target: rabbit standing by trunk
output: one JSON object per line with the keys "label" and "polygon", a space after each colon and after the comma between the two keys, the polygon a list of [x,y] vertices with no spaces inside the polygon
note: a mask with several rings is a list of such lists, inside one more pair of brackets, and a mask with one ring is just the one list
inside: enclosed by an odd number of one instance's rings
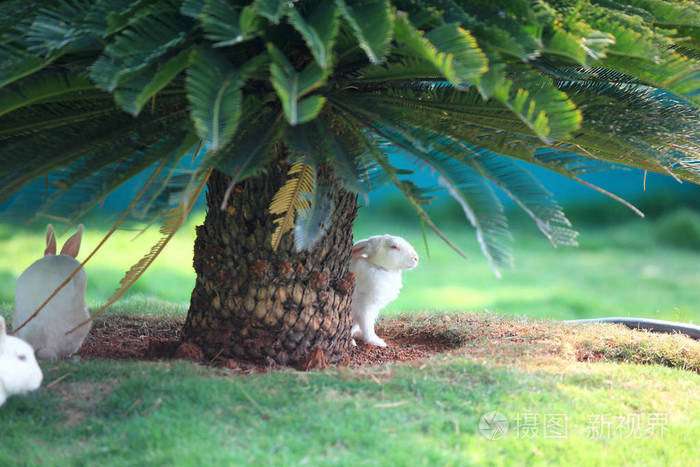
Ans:
{"label": "rabbit standing by trunk", "polygon": [[37,389],[40,385],[43,378],[42,372],[35,358],[34,351],[30,345],[18,338],[6,334],[6,327],[4,318],[0,315],[0,406],[2,406],[7,398],[12,395],[25,393]]}
{"label": "rabbit standing by trunk", "polygon": [[413,247],[403,238],[389,235],[378,235],[356,242],[353,247],[350,270],[355,276],[355,288],[352,298],[352,306],[351,313],[353,322],[351,337],[357,337],[371,344],[383,347],[387,345],[384,340],[377,336],[374,330],[374,326],[380,311],[389,303],[397,298],[402,286],[401,271],[405,269],[413,269],[418,263],[418,256]]}
{"label": "rabbit standing by trunk", "polygon": [[[87,280],[85,270],[81,268],[34,319],[17,332],[17,336],[32,345],[36,351],[37,358],[46,359],[66,358],[78,351],[90,329],[89,325],[83,326],[67,336],[66,333],[89,317],[85,299]],[[78,228],[78,232],[69,238],[64,245],[60,254],[56,255],[56,241],[53,227],[49,224],[47,228],[45,256],[28,267],[17,280],[15,298],[15,312],[12,325],[15,329],[25,322],[50,295],[80,264],[75,258],[79,251],[83,228],[82,224]]]}

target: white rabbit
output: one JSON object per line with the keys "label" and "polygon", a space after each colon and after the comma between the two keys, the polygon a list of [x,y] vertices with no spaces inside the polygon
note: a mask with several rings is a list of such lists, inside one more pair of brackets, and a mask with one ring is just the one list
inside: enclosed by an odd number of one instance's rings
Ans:
{"label": "white rabbit", "polygon": [[8,397],[15,394],[22,394],[39,388],[43,375],[34,355],[34,351],[30,345],[18,338],[6,334],[6,327],[4,318],[0,315],[0,406],[2,406]]}
{"label": "white rabbit", "polygon": [[378,235],[356,242],[353,247],[350,270],[355,276],[355,287],[352,299],[351,313],[353,321],[351,336],[359,338],[371,344],[382,347],[386,347],[386,342],[375,334],[374,326],[380,311],[389,303],[397,298],[402,287],[401,270],[413,269],[418,263],[418,256],[413,247],[404,238],[388,235]]}
{"label": "white rabbit", "polygon": [[[66,358],[78,351],[91,327],[86,325],[67,335],[65,333],[90,317],[85,300],[87,281],[85,270],[81,268],[64,288],[43,308],[35,318],[17,332],[17,336],[23,339],[33,346],[38,357],[42,359]],[[50,295],[80,264],[75,258],[79,251],[83,226],[78,226],[78,232],[68,239],[62,249],[60,255],[56,255],[56,241],[53,228],[49,223],[47,230],[45,256],[35,262],[25,270],[17,280],[15,298],[15,312],[12,325],[15,329],[25,322]]]}

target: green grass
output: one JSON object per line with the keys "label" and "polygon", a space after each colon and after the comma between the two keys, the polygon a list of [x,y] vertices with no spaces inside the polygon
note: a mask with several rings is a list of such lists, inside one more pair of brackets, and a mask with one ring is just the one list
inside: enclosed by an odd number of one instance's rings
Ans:
{"label": "green grass", "polygon": [[[636,465],[693,465],[700,454],[697,441],[700,437],[700,343],[684,337],[640,333],[609,325],[568,326],[554,321],[524,318],[570,318],[617,315],[642,316],[700,322],[700,276],[698,251],[659,243],[658,222],[634,222],[614,227],[582,229],[581,248],[553,248],[530,228],[515,227],[516,268],[497,281],[480,255],[470,228],[448,226],[445,230],[470,256],[465,262],[430,235],[430,260],[426,257],[419,228],[402,220],[365,218],[356,223],[357,238],[384,232],[406,236],[423,256],[418,268],[405,274],[402,295],[384,314],[408,336],[425,331],[454,345],[454,351],[427,360],[372,368],[340,368],[304,373],[288,370],[245,376],[184,362],[66,361],[41,363],[46,378],[42,389],[24,397],[12,397],[0,410],[0,465],[629,465],[632,455]],[[185,315],[194,278],[191,263],[195,216],[126,298],[115,305],[110,312],[154,316]],[[132,243],[133,232],[120,232],[88,266],[90,304],[97,307],[113,291],[122,275],[158,239],[154,228]],[[43,252],[43,232],[0,225],[1,312],[11,316],[14,278]],[[488,440],[477,429],[482,416],[496,410],[510,421],[509,431],[500,439]],[[81,258],[98,242],[106,228],[97,221],[85,234]],[[486,308],[499,313],[465,313]]]}
{"label": "green grass", "polygon": [[[430,258],[426,254],[420,229],[415,220],[381,216],[369,213],[356,222],[355,237],[360,238],[380,233],[389,233],[404,236],[414,245],[421,256],[421,262],[417,268],[404,274],[404,286],[399,299],[389,305],[385,313],[389,315],[412,310],[476,310],[487,309],[505,314],[560,319],[568,319],[613,316],[637,316],[700,323],[700,250],[676,247],[661,242],[660,232],[669,232],[667,219],[629,221],[614,227],[581,226],[580,247],[553,247],[528,223],[516,222],[513,230],[516,265],[513,271],[504,271],[502,280],[496,279],[478,248],[472,229],[465,224],[447,223],[445,233],[467,252],[469,259],[464,261],[434,235],[429,233]],[[195,224],[202,222],[200,212],[175,236],[162,255],[129,292],[125,300],[151,312],[186,309],[194,282],[192,255]],[[157,229],[152,228],[132,242],[135,232],[118,232],[86,267],[88,275],[88,300],[91,307],[98,307],[113,293],[125,271],[150,249],[158,238]],[[14,281],[21,271],[38,258],[43,250],[43,230],[19,230],[11,225],[0,225],[0,308],[10,310],[14,299]],[[80,258],[84,257],[99,241],[108,228],[103,223],[88,221]]]}
{"label": "green grass", "polygon": [[[306,373],[289,370],[244,376],[183,362],[146,363],[98,361],[43,363],[47,385],[63,377],[61,381],[28,396],[11,398],[2,409],[0,465],[520,465],[629,465],[631,454],[636,465],[693,465],[700,454],[697,441],[700,436],[699,374],[690,371],[658,365],[621,364],[614,360],[634,361],[635,352],[613,356],[613,349],[631,349],[629,342],[643,343],[675,358],[679,366],[700,369],[700,344],[684,337],[648,335],[605,324],[573,328],[550,321],[508,320],[494,315],[422,314],[399,319],[407,334],[426,328],[438,336],[450,335],[459,346],[453,353],[418,362],[359,369],[337,368]],[[497,440],[486,439],[477,429],[482,415],[495,411],[504,415],[510,423],[508,432]],[[598,352],[598,363],[580,362],[581,351]]]}

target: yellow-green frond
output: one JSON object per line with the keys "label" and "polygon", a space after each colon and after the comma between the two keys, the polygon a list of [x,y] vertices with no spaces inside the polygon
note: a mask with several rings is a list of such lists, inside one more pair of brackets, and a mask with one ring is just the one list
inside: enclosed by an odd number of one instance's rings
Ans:
{"label": "yellow-green frond", "polygon": [[286,182],[277,192],[274,196],[268,209],[271,215],[282,215],[273,220],[276,225],[271,241],[273,250],[276,250],[284,234],[293,228],[296,211],[300,209],[310,209],[310,203],[307,199],[303,198],[301,194],[313,192],[315,185],[315,172],[313,166],[300,162],[292,165],[288,173],[289,178]]}

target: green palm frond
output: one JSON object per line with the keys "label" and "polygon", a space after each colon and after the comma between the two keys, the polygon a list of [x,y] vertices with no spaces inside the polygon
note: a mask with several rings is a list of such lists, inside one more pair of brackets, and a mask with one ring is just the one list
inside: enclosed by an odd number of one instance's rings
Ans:
{"label": "green palm frond", "polygon": [[365,52],[371,63],[381,63],[388,52],[393,33],[393,27],[394,17],[391,4],[388,0],[367,0],[360,2],[340,0],[336,0],[344,19],[350,26],[359,45]]}
{"label": "green palm frond", "polygon": [[216,0],[187,0],[180,9],[182,13],[198,20],[203,28],[205,37],[213,42],[214,47],[223,47],[233,45],[259,35],[260,31],[258,20],[255,10],[249,6],[243,7],[235,6],[230,3]]}
{"label": "green palm frond", "polygon": [[114,94],[115,103],[121,108],[135,116],[139,113],[144,105],[190,65],[194,53],[194,49],[186,49],[162,63],[157,63],[130,75],[127,79],[121,81],[119,87]]}
{"label": "green palm frond", "polygon": [[57,51],[66,52],[75,52],[96,46],[94,42],[96,38],[90,34],[87,27],[86,17],[90,9],[91,2],[81,0],[59,1],[57,6],[53,8],[44,8],[40,10],[27,32],[27,36],[30,50],[42,56],[49,56]]}
{"label": "green palm frond", "polygon": [[[463,161],[501,190],[521,208],[536,224],[538,228],[553,245],[576,245],[575,239],[578,234],[573,230],[561,207],[550,193],[526,170],[507,158],[483,149],[463,144],[459,145],[470,151],[475,156]],[[440,147],[448,154],[449,148]]]}
{"label": "green palm frond", "polygon": [[252,4],[253,10],[260,16],[275,24],[278,24],[283,16],[286,12],[289,6],[288,0],[255,0]]}
{"label": "green palm frond", "polygon": [[201,137],[210,142],[211,150],[217,150],[230,141],[236,130],[241,110],[242,93],[241,88],[250,75],[262,67],[266,61],[266,57],[262,55],[255,56],[237,69],[222,55],[203,49],[199,49],[192,60],[192,65],[189,69],[187,78],[188,98],[192,107],[192,116],[196,128]]}
{"label": "green palm frond", "polygon": [[424,34],[413,26],[406,15],[398,15],[395,24],[395,38],[407,47],[407,51],[405,53],[415,57],[419,57],[433,65],[440,75],[457,87],[477,81],[479,77],[487,71],[488,63],[484,54],[470,33],[462,28],[457,24],[449,24],[435,28]]}
{"label": "green palm frond", "polygon": [[179,15],[174,11],[164,11],[160,13],[143,17],[119,33],[114,40],[104,49],[105,55],[98,59],[91,68],[91,77],[98,86],[108,91],[112,91],[119,85],[169,54],[176,54],[178,47],[184,44],[187,36],[187,32],[192,26],[188,20]]}
{"label": "green palm frond", "polygon": [[290,8],[288,14],[289,21],[299,33],[300,33],[319,66],[324,69],[330,66],[333,44],[339,28],[339,12],[336,4],[332,1],[322,1],[309,14],[306,18],[294,7]]}
{"label": "green palm frond", "polygon": [[322,186],[315,186],[314,191],[301,193],[300,198],[309,207],[301,207],[297,209],[294,227],[294,241],[297,251],[310,250],[325,234],[330,227],[332,222],[332,214],[334,207],[333,201],[327,194]]}
{"label": "green palm frond", "polygon": [[[179,141],[174,139],[169,141],[160,141],[150,145],[146,151],[134,153],[133,148],[126,148],[125,155],[106,164],[104,159],[97,156],[83,158],[71,166],[49,175],[48,185],[49,189],[46,193],[40,185],[37,192],[46,198],[35,216],[42,218],[61,220],[67,224],[66,228],[72,226],[94,207],[103,202],[106,197],[123,183],[145,170],[174,151],[179,146]],[[31,190],[24,190],[23,194],[31,193]],[[30,201],[19,198],[21,202]]]}
{"label": "green palm frond", "polygon": [[[500,190],[519,204],[554,245],[574,243],[575,234],[557,203],[516,160],[541,166],[582,183],[581,174],[626,165],[700,184],[700,6],[695,2],[668,0],[269,0],[55,0],[48,2],[10,0],[0,4],[0,204],[12,198],[31,214],[80,213],[129,178],[157,166],[157,175],[135,211],[153,220],[171,208],[170,197],[185,200],[209,168],[216,168],[233,177],[230,187],[262,171],[277,156],[302,161],[322,173],[329,169],[345,189],[363,195],[383,183],[393,183],[407,198],[423,222],[444,237],[427,214],[428,189],[415,185],[387,159],[397,148],[434,170],[442,185],[461,204],[481,239],[483,250],[494,266],[510,264],[505,219],[493,191]],[[306,190],[296,217],[300,244],[309,248],[325,228],[320,216],[331,211],[321,187]],[[191,172],[180,172],[174,159],[198,146],[202,151]]]}
{"label": "green palm frond", "polygon": [[273,45],[269,43],[268,47],[272,60],[270,67],[270,77],[271,83],[278,95],[288,121],[292,126],[297,124],[304,123],[315,118],[321,110],[325,102],[325,98],[319,95],[305,96],[325,83],[328,73],[321,68],[314,62],[307,64],[302,71],[297,72],[284,55]]}
{"label": "green palm frond", "polygon": [[6,35],[0,36],[0,61],[3,65],[0,69],[0,88],[39,71],[58,58],[57,56],[42,58],[28,51],[28,45],[26,39],[21,37],[17,38],[13,35]]}
{"label": "green palm frond", "polygon": [[462,257],[466,259],[466,255],[441,232],[432,220],[423,206],[429,204],[430,200],[424,191],[409,180],[402,180],[398,179],[399,171],[391,165],[386,154],[382,153],[378,147],[382,142],[375,137],[368,133],[365,137],[366,147],[371,156],[387,176],[393,185],[404,195],[418,215],[422,222],[427,225],[449,246]]}
{"label": "green palm frond", "polygon": [[129,217],[142,221],[154,222],[172,207],[172,200],[178,198],[172,194],[185,192],[188,186],[195,178],[194,173],[201,173],[201,169],[198,165],[187,170],[183,168],[183,160],[188,157],[194,158],[200,152],[202,143],[193,130],[181,135],[180,143],[171,154],[152,166],[151,176],[153,177],[150,183],[142,189],[142,194],[134,205],[132,210],[128,213]]}
{"label": "green palm frond", "polygon": [[[38,136],[31,134],[31,128],[24,128],[19,137],[5,140],[3,163],[0,169],[0,179],[3,183],[0,189],[0,200],[4,201],[12,194],[34,179],[66,166],[70,165],[93,152],[99,152],[102,159],[109,161],[117,149],[137,152],[142,143],[148,144],[161,138],[166,128],[178,128],[185,111],[165,113],[168,103],[164,98],[152,114],[133,119],[120,112],[109,102],[97,101],[85,104],[74,110],[76,118],[63,120],[55,118],[55,112],[65,112],[65,104],[61,103],[41,107],[48,110],[33,112],[34,108],[22,109],[25,118],[30,119],[33,113],[37,114],[36,121],[39,128],[46,127]],[[7,119],[3,119],[2,124],[8,123]]]}
{"label": "green palm frond", "polygon": [[691,26],[700,28],[700,5],[694,2],[675,2],[664,0],[628,0],[626,3],[639,9],[645,10],[652,14],[656,24],[671,26]]}
{"label": "green palm frond", "polygon": [[94,89],[94,87],[86,76],[71,72],[59,73],[40,73],[31,76],[26,79],[0,89],[0,116],[17,109],[53,98],[88,90]]}
{"label": "green palm frond", "polygon": [[360,194],[368,201],[368,193],[372,188],[368,182],[366,162],[363,160],[361,143],[355,139],[354,134],[346,129],[342,130],[343,122],[329,116],[328,121],[333,123],[335,131],[325,122],[317,121],[311,123],[314,127],[314,136],[317,142],[319,152],[326,155],[326,160],[333,169],[334,176],[340,179],[346,190]]}
{"label": "green palm frond", "polygon": [[495,193],[482,175],[471,167],[431,147],[432,141],[423,134],[417,134],[409,128],[393,126],[389,123],[380,121],[366,124],[379,136],[389,142],[392,147],[400,148],[438,175],[438,184],[446,190],[461,206],[467,218],[475,230],[478,241],[495,274],[500,277],[499,267],[512,267],[512,256],[504,241],[511,240],[507,227],[507,221],[503,211],[503,207]]}
{"label": "green palm frond", "polygon": [[502,206],[496,195],[477,172],[465,167],[454,168],[458,170],[450,171],[449,176],[441,174],[438,178],[438,182],[460,205],[469,221],[475,229],[478,242],[494,273],[497,277],[501,277],[498,267],[512,267],[513,259],[509,248],[504,241],[511,240]]}
{"label": "green palm frond", "polygon": [[373,65],[367,66],[357,71],[356,75],[352,78],[343,77],[343,82],[349,84],[368,82],[383,83],[394,81],[404,82],[412,80],[431,81],[442,81],[442,74],[431,64],[423,60],[418,60],[413,58],[384,63],[380,66]]}
{"label": "green palm frond", "polygon": [[249,98],[244,104],[243,112],[253,117],[241,123],[240,127],[229,144],[216,153],[208,153],[201,165],[212,166],[231,176],[231,181],[221,205],[222,210],[226,208],[231,191],[238,182],[261,172],[274,156],[273,148],[283,136],[285,126],[283,118],[279,109],[271,109],[260,102]]}

